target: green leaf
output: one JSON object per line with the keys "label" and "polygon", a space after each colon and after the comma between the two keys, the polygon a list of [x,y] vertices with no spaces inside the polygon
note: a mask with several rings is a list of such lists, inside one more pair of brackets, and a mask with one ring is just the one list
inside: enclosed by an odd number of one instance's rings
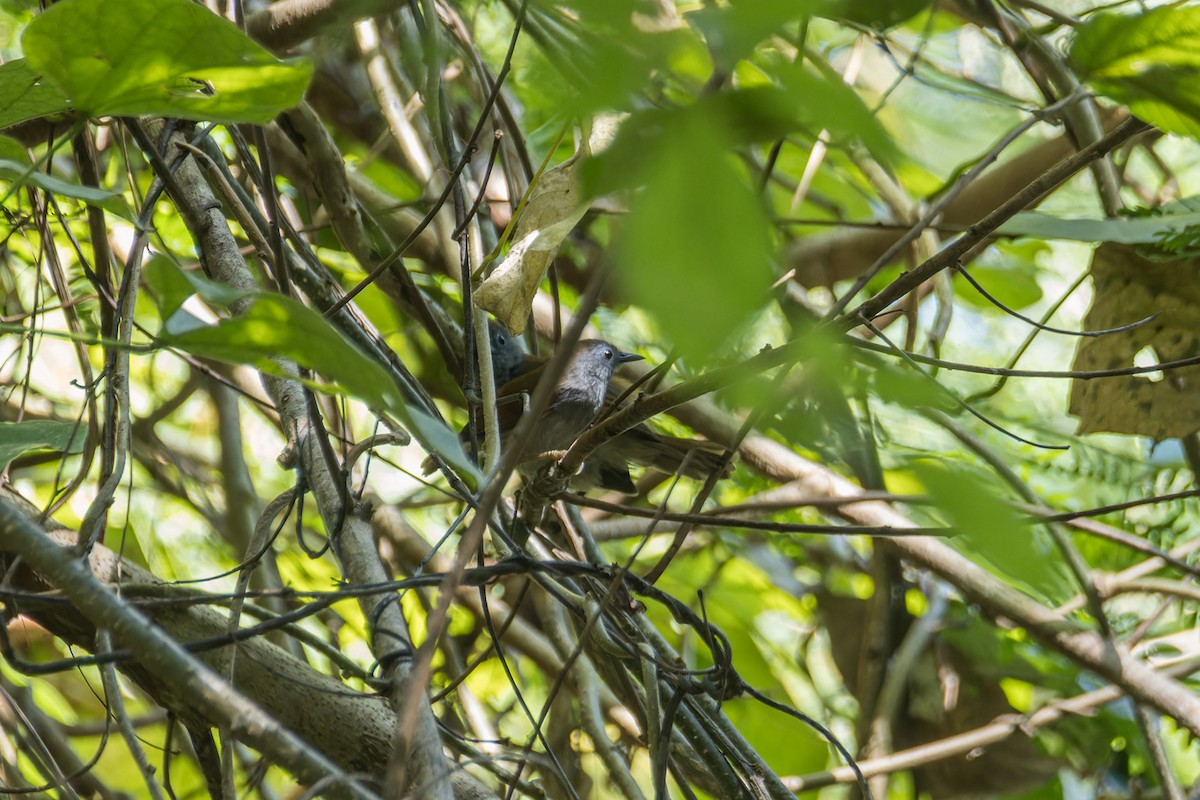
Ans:
{"label": "green leaf", "polygon": [[7,128],[22,122],[71,111],[73,107],[71,102],[58,87],[38,75],[25,59],[18,59],[0,66],[0,129]]}
{"label": "green leaf", "polygon": [[[1038,280],[1038,268],[1033,258],[1049,246],[1039,239],[1022,239],[1015,242],[1001,241],[982,258],[968,268],[969,275],[991,296],[1010,309],[1020,310],[1031,306],[1044,296]],[[998,311],[992,301],[986,297],[967,280],[956,277],[953,284],[955,295],[973,306]]]}
{"label": "green leaf", "polygon": [[669,129],[683,123],[673,121],[688,110],[675,109],[669,110],[651,109],[631,114],[620,126],[614,139],[603,151],[584,160],[580,167],[580,178],[587,196],[596,197],[639,186],[656,153],[665,147],[663,139]]}
{"label": "green leaf", "polygon": [[418,409],[411,408],[406,421],[411,428],[414,435],[427,451],[435,452],[461,475],[466,476],[469,482],[473,477],[476,487],[482,478],[482,474],[477,464],[467,453],[458,434],[451,429],[444,423],[426,414]]}
{"label": "green leaf", "polygon": [[1200,67],[1200,7],[1184,8],[1161,8],[1137,15],[1102,13],[1091,16],[1087,22],[1078,28],[1070,52],[1070,59],[1090,75],[1104,77],[1127,77],[1139,74],[1152,65]]}
{"label": "green leaf", "polygon": [[106,0],[62,0],[38,16],[27,28],[21,40],[30,68],[50,81],[76,108],[93,116],[116,115],[154,115],[232,122],[266,123],[300,101],[311,77],[312,66],[306,62],[284,63],[242,33],[236,26],[190,0],[123,0],[118,9]]}
{"label": "green leaf", "polygon": [[952,471],[943,465],[924,462],[912,465],[915,472],[958,535],[949,540],[957,549],[982,560],[1003,576],[1040,599],[1061,602],[1072,595],[1074,587],[1058,552],[1044,531],[1021,520],[1013,508],[999,497],[975,475],[961,468]]}
{"label": "green leaf", "polygon": [[104,209],[122,218],[132,221],[135,216],[123,198],[118,193],[94,187],[73,183],[35,169],[26,164],[8,160],[0,160],[0,176],[12,176],[15,180],[16,185],[31,183],[48,192],[60,196],[73,198]]}
{"label": "green leaf", "polygon": [[1164,131],[1200,140],[1200,99],[1196,91],[1200,74],[1200,68],[1186,67],[1167,67],[1155,65],[1139,75],[1119,80],[1093,80],[1088,82],[1096,92],[1127,106],[1132,113]]}
{"label": "green leaf", "polygon": [[226,306],[253,293],[212,280],[197,272],[183,270],[176,263],[161,255],[155,255],[143,269],[143,279],[156,296],[162,317],[166,322],[166,330],[176,334],[181,330],[172,324],[172,320],[186,300],[195,293],[212,305]]}
{"label": "green leaf", "polygon": [[[551,91],[561,112],[571,116],[589,116],[599,110],[629,109],[639,102],[637,98],[679,59],[694,59],[698,55],[707,64],[707,49],[695,31],[685,26],[648,26],[635,24],[639,14],[658,13],[642,0],[534,0],[531,16],[544,18],[559,32],[562,53],[551,58],[572,85],[569,92]],[[544,72],[538,70],[536,80],[543,92],[547,87]]]}
{"label": "green leaf", "polygon": [[1137,15],[1096,14],[1077,30],[1069,57],[1080,73],[1096,91],[1130,107],[1136,114],[1166,131],[1200,138],[1200,7],[1161,8]]}
{"label": "green leaf", "polygon": [[167,321],[167,329],[174,330],[168,322],[189,297],[197,292],[181,268],[169,259],[160,254],[154,256],[144,267],[142,277],[144,283],[157,302],[162,319]]}
{"label": "green leaf", "polygon": [[801,129],[812,129],[819,121],[809,114],[799,95],[775,86],[760,85],[748,88],[717,92],[700,99],[689,113],[700,118],[706,117],[717,122],[727,131],[731,144],[747,144],[769,142]]}
{"label": "green leaf", "polygon": [[820,129],[828,130],[835,141],[860,140],[876,158],[886,163],[896,160],[899,151],[893,139],[855,90],[845,83],[839,74],[831,72],[814,73],[796,64],[780,70],[780,83],[790,94],[797,110],[799,119],[815,134]]}
{"label": "green leaf", "polygon": [[534,0],[532,5],[541,7],[552,13],[561,13],[560,8],[570,9],[573,16],[579,20],[581,27],[593,29],[600,27],[625,31],[634,29],[631,20],[633,14],[644,10],[645,0]]}
{"label": "green leaf", "polygon": [[86,426],[69,422],[47,421],[4,422],[0,424],[0,471],[12,461],[26,452],[46,449],[68,453],[77,453],[81,451],[86,435]]}
{"label": "green leaf", "polygon": [[779,86],[761,85],[712,93],[683,108],[642,110],[629,116],[622,124],[611,146],[583,163],[581,170],[584,186],[592,196],[606,194],[644,181],[645,173],[655,171],[660,152],[677,152],[676,136],[682,131],[685,136],[704,136],[704,129],[720,139],[723,147],[770,142],[803,130],[813,139],[822,130],[829,130],[836,142],[861,141],[879,160],[893,161],[898,153],[895,143],[855,91],[835,75],[816,74],[799,68],[784,68]]}
{"label": "green leaf", "polygon": [[893,365],[877,363],[876,368],[871,374],[873,392],[885,401],[905,407],[917,409],[933,408],[951,414],[956,414],[960,410],[954,399],[943,390],[936,381],[904,365]]}
{"label": "green leaf", "polygon": [[887,29],[907,20],[931,5],[930,0],[821,0],[817,13],[821,16],[833,19],[844,20],[877,29]]}
{"label": "green leaf", "polygon": [[405,403],[389,373],[340,334],[320,314],[294,300],[274,293],[253,293],[254,301],[242,314],[209,326],[180,307],[194,293],[211,303],[226,304],[251,294],[182,270],[164,257],[147,265],[146,279],[157,295],[165,322],[159,337],[162,344],[197,355],[235,363],[247,364],[270,374],[293,377],[283,371],[276,359],[287,359],[322,375],[333,384],[308,384],[314,389],[329,393],[344,392],[365,402],[372,409],[389,412],[406,425],[427,450],[437,452],[470,481],[481,478],[477,465],[467,455],[455,433],[445,423]]}
{"label": "green leaf", "polygon": [[591,115],[600,110],[630,109],[638,105],[638,97],[654,79],[655,74],[668,68],[672,59],[702,46],[697,36],[687,28],[649,32],[631,28],[611,35],[582,35],[575,42],[579,70],[582,74],[582,83],[576,83],[574,95],[567,98],[567,111],[577,115]]}
{"label": "green leaf", "polygon": [[686,14],[686,19],[703,32],[718,64],[725,71],[731,71],[736,62],[748,56],[758,43],[777,32],[786,24],[809,14],[823,4],[812,0],[752,0],[748,2],[736,2],[725,5],[712,4]]}
{"label": "green leaf", "polygon": [[1020,212],[997,229],[1002,234],[1093,243],[1112,242],[1127,244],[1156,244],[1172,234],[1181,233],[1200,224],[1200,212],[1169,213],[1158,216],[1104,219],[1064,218],[1041,212]]}
{"label": "green leaf", "polygon": [[720,123],[709,115],[695,114],[667,117],[670,126],[646,159],[646,187],[634,200],[617,243],[617,275],[632,300],[656,314],[669,338],[688,354],[705,355],[726,342],[732,332],[766,302],[772,278],[769,222],[760,201],[725,150],[726,139],[719,134]]}
{"label": "green leaf", "polygon": [[248,364],[271,374],[283,374],[275,358],[289,359],[324,376],[336,385],[316,387],[326,391],[343,391],[362,400],[375,409],[397,412],[407,416],[397,389],[386,370],[341,336],[321,315],[292,299],[272,293],[260,293],[242,314],[216,324],[175,333],[165,332],[159,337],[163,344],[198,355],[234,363]]}
{"label": "green leaf", "polygon": [[4,135],[0,135],[0,158],[17,164],[24,170],[31,163],[26,147],[19,142],[14,138]]}
{"label": "green leaf", "polygon": [[881,29],[893,26],[913,16],[930,5],[930,0],[741,0],[724,4],[711,4],[686,14],[686,19],[703,33],[718,65],[725,71],[731,71],[736,63],[750,55],[758,44],[781,30],[787,24],[812,15],[849,20],[858,24]]}

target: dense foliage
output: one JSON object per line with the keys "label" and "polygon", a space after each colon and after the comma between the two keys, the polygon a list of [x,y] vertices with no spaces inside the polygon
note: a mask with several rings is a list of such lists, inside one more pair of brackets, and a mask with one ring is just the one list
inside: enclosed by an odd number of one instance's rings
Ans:
{"label": "dense foliage", "polygon": [[[564,0],[0,1],[0,633],[0,791],[50,796],[657,797],[1194,797],[1200,782],[1196,562],[1200,456],[1200,203],[1200,4],[1029,0]],[[646,358],[618,372],[620,398],[566,452],[524,465],[497,441],[495,320],[535,357],[550,359],[510,443],[536,424],[576,340],[599,337]],[[706,468],[672,476],[635,463],[636,494],[576,490],[569,481],[594,453],[629,428],[701,441]]]}

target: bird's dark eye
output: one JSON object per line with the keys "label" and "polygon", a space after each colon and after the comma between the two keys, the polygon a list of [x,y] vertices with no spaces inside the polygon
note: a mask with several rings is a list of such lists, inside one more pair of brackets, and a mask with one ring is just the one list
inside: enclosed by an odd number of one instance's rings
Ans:
{"label": "bird's dark eye", "polygon": [[614,356],[613,351],[607,348],[604,352],[604,356],[607,360],[611,360]]}
{"label": "bird's dark eye", "polygon": [[502,345],[506,344],[506,337],[502,334],[496,334],[496,340],[497,344]]}

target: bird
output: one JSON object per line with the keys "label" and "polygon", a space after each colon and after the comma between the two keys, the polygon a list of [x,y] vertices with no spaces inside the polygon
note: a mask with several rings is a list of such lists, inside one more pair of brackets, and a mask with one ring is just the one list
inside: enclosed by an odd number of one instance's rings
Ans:
{"label": "bird", "polygon": [[[605,489],[627,494],[637,494],[629,470],[630,463],[655,469],[669,475],[678,474],[701,481],[719,469],[724,478],[731,473],[731,467],[725,464],[725,448],[712,442],[670,436],[656,432],[643,422],[601,445],[590,455],[578,474],[570,480],[571,488],[576,490]],[[526,353],[504,327],[492,320],[489,331],[494,379],[498,387],[497,398],[511,397],[523,391],[532,391],[546,362]],[[620,392],[609,377],[602,405],[617,401]],[[504,430],[504,417],[514,414],[501,408],[501,429]],[[570,372],[570,365],[560,381],[561,386]]]}
{"label": "bird", "polygon": [[[641,355],[625,352],[605,341],[590,339],[578,342],[556,384],[546,407],[523,447],[522,460],[549,452],[565,450],[594,422],[605,404],[613,376],[620,365],[643,359]],[[497,389],[498,415],[502,437],[510,432],[516,425],[524,410],[524,403],[512,402],[526,393],[531,394],[544,373],[544,364],[540,364],[506,382]]]}
{"label": "bird", "polygon": [[[589,339],[578,342],[559,378],[537,425],[533,427],[523,446],[520,461],[524,462],[543,454],[566,450],[594,422],[604,406],[613,375],[622,364],[643,359],[641,355],[625,352],[605,341]],[[525,412],[528,400],[543,375],[546,362],[526,356],[504,331],[493,325],[491,331],[492,345],[501,355],[492,361],[496,377],[509,377],[509,373],[517,373],[496,389],[497,416],[503,447],[507,447],[512,432]],[[435,466],[431,458],[423,464],[425,474],[432,472]],[[462,438],[467,440],[470,430],[463,430]],[[625,481],[630,483],[626,469]]]}
{"label": "bird", "polygon": [[499,388],[510,381],[544,364],[546,360],[536,358],[525,351],[501,323],[489,319],[489,339],[492,361],[492,369],[495,386]]}

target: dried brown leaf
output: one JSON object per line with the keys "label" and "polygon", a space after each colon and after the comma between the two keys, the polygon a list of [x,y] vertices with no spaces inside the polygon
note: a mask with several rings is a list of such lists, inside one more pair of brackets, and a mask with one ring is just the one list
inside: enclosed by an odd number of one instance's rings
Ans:
{"label": "dried brown leaf", "polygon": [[[1136,355],[1149,348],[1159,363],[1187,358],[1200,353],[1197,335],[1200,324],[1200,259],[1150,259],[1133,246],[1108,243],[1095,250],[1091,270],[1095,294],[1084,328],[1093,331],[1117,327],[1157,314],[1151,322],[1132,329],[1080,340],[1073,367],[1077,372],[1134,367]],[[1145,435],[1157,440],[1186,436],[1200,429],[1200,366],[1167,370],[1162,376],[1145,374],[1094,379],[1073,378],[1069,411],[1079,417],[1079,433],[1110,432]]]}

